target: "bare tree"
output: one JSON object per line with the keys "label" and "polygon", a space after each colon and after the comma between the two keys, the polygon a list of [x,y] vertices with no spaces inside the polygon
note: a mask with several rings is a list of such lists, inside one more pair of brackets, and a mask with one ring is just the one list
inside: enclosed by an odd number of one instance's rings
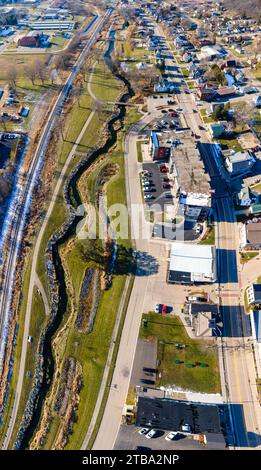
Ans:
{"label": "bare tree", "polygon": [[25,68],[25,74],[31,81],[33,85],[35,84],[35,80],[37,75],[37,70],[35,66],[35,63],[28,65]]}
{"label": "bare tree", "polygon": [[47,73],[46,72],[46,66],[44,62],[40,61],[36,61],[34,65],[35,67],[35,71],[37,76],[41,81],[43,85],[45,81]]}
{"label": "bare tree", "polygon": [[18,74],[17,70],[18,69],[14,66],[7,68],[7,75],[6,73],[8,83],[14,88],[16,87],[16,83]]}

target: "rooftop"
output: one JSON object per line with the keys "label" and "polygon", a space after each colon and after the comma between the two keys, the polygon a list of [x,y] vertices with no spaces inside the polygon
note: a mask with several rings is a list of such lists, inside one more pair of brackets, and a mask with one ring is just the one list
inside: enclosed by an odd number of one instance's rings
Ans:
{"label": "rooftop", "polygon": [[246,225],[246,236],[248,243],[255,244],[261,244],[261,223],[250,223]]}
{"label": "rooftop", "polygon": [[163,398],[164,399],[156,398],[139,397],[136,421],[136,426],[148,426],[170,431],[181,431],[182,425],[186,424],[190,425],[193,433],[202,433],[206,432],[213,433],[221,433],[219,407],[214,404],[202,404]]}
{"label": "rooftop", "polygon": [[200,153],[197,147],[195,140],[191,136],[191,131],[185,131],[183,132],[179,132],[177,135],[181,143],[174,148],[172,148],[172,161],[174,165],[174,173],[177,178],[177,182],[182,192],[187,193],[200,193],[209,194],[210,190],[210,179],[208,174],[205,170],[204,165],[200,157]]}
{"label": "rooftop", "polygon": [[173,243],[171,246],[170,261],[169,270],[174,278],[176,272],[177,278],[172,280],[175,282],[213,282],[215,279],[215,247],[208,245],[197,245],[191,244]]}

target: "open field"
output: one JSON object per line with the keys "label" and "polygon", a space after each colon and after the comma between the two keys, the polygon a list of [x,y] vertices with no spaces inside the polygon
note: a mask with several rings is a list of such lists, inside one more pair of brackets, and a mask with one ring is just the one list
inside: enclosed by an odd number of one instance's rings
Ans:
{"label": "open field", "polygon": [[[158,345],[157,357],[160,362],[158,370],[161,374],[161,378],[157,373],[157,385],[162,386],[172,385],[184,389],[209,393],[216,393],[220,392],[219,371],[217,351],[212,347],[214,343],[203,340],[194,340],[190,339],[180,319],[176,316],[166,315],[162,316],[158,314],[151,313],[143,315],[143,319],[148,321],[147,326],[141,325],[140,336],[149,340],[157,337]],[[181,344],[186,346],[183,350],[176,349],[175,344]],[[202,368],[200,364],[208,365]],[[174,362],[179,360],[179,363]]]}

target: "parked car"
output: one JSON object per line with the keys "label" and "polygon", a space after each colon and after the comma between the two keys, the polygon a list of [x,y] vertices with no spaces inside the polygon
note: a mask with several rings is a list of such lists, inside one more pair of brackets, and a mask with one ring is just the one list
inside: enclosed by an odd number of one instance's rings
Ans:
{"label": "parked car", "polygon": [[160,171],[161,173],[165,173],[169,172],[168,168],[166,166],[162,166],[161,168],[160,166]]}
{"label": "parked car", "polygon": [[179,433],[177,432],[170,432],[170,434],[169,432],[165,438],[165,440],[169,441],[174,440],[175,436]]}
{"label": "parked car", "polygon": [[141,429],[137,432],[141,435],[145,435],[149,432],[149,428],[143,428]]}
{"label": "parked car", "polygon": [[168,306],[164,305],[162,307],[162,314],[166,314],[167,312],[167,307]]}
{"label": "parked car", "polygon": [[171,185],[169,184],[163,184],[163,189],[171,189]]}
{"label": "parked car", "polygon": [[162,307],[162,305],[160,304],[156,304],[155,307],[154,311],[156,312],[154,313],[161,313]]}
{"label": "parked car", "polygon": [[144,436],[148,439],[152,438],[156,435],[157,431],[153,429],[151,429],[151,431]]}
{"label": "parked car", "polygon": [[144,197],[145,200],[149,200],[154,199],[154,196],[150,194],[145,194]]}

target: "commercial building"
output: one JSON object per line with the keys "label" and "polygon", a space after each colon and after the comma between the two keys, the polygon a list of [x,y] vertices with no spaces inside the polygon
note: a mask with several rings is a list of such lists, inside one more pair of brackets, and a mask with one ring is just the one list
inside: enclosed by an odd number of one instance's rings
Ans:
{"label": "commercial building", "polygon": [[166,139],[166,134],[157,133],[156,131],[152,131],[150,136],[150,140],[149,151],[151,155],[153,160],[165,160],[169,158],[171,153],[171,144],[167,138]]}
{"label": "commercial building", "polygon": [[167,280],[169,283],[178,284],[211,283],[216,282],[216,250],[214,246],[208,245],[199,245],[178,243],[174,243],[171,245],[169,267],[167,276]]}
{"label": "commercial building", "polygon": [[261,306],[261,284],[251,284],[247,289],[247,296],[248,304],[253,307],[256,307]]}
{"label": "commercial building", "polygon": [[182,211],[184,215],[186,221],[191,222],[194,224],[199,220],[203,221],[208,217],[211,206],[211,198],[210,194],[206,194],[189,192],[190,193],[181,193],[179,199],[179,204],[184,207]]}
{"label": "commercial building", "polygon": [[[142,427],[151,427],[155,429],[160,429],[166,431],[172,431],[190,434],[205,434],[211,438],[211,433],[219,437],[218,441],[224,443],[224,438],[222,434],[221,419],[221,413],[224,413],[221,405],[211,404],[207,404],[164,398],[150,398],[140,396],[138,402],[136,421],[136,425]],[[190,430],[185,432],[185,429]]]}
{"label": "commercial building", "polygon": [[36,21],[28,25],[34,30],[45,31],[43,30],[49,31],[56,30],[61,31],[68,30],[72,30],[74,27],[74,22],[72,21],[60,21],[56,20],[58,21]]}
{"label": "commercial building", "polygon": [[204,194],[209,196],[210,192],[210,179],[208,174],[205,170],[197,145],[194,139],[191,135],[191,131],[184,131],[177,134],[178,142],[171,148],[171,172],[175,179],[175,185],[176,191],[180,194],[197,193]]}

